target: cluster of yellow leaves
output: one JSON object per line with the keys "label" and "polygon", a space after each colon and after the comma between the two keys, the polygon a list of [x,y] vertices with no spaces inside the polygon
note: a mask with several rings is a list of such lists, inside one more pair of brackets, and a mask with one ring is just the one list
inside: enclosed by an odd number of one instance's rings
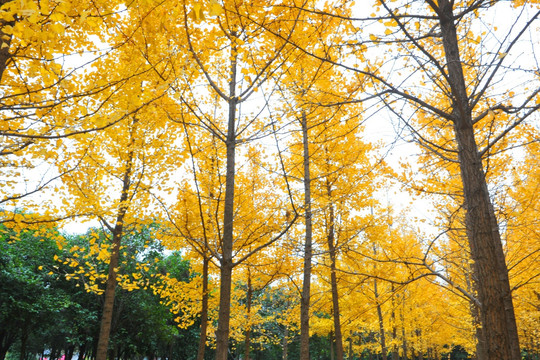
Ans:
{"label": "cluster of yellow leaves", "polygon": [[[110,259],[110,253],[111,249],[110,245],[98,239],[97,234],[89,235],[91,237],[87,247],[85,246],[74,245],[69,250],[70,256],[65,258],[60,258],[55,255],[55,260],[73,269],[65,274],[66,279],[76,281],[78,287],[81,283],[87,292],[92,292],[100,295],[104,293],[104,285],[107,279],[107,269]],[[117,270],[116,281],[121,288],[130,291],[138,289],[150,289],[157,291],[158,287],[154,283],[159,283],[160,275],[151,270],[155,267],[155,262],[142,263],[137,260],[135,255],[126,253],[125,246],[120,249],[123,253],[123,259],[120,266]],[[134,273],[124,273],[124,269],[128,263],[135,263]]]}

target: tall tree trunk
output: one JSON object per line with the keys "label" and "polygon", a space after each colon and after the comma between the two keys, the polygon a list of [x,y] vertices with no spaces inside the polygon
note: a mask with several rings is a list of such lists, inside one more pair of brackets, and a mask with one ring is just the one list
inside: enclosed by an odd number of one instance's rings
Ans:
{"label": "tall tree trunk", "polygon": [[251,274],[249,268],[248,269],[247,295],[246,313],[247,311],[247,325],[245,333],[244,346],[244,360],[250,360],[251,334],[251,315],[252,295],[253,289],[252,291]]}
{"label": "tall tree trunk", "polygon": [[116,225],[113,235],[111,256],[110,259],[108,276],[106,284],[105,295],[98,342],[96,356],[96,360],[107,360],[108,347],[112,323],[115,295],[115,291],[117,284],[116,278],[117,274],[117,269],[119,262],[119,250],[121,243],[123,224],[122,220],[120,219],[121,222]]}
{"label": "tall tree trunk", "polygon": [[458,147],[458,153],[466,210],[465,220],[468,239],[473,260],[475,277],[480,305],[480,316],[486,343],[485,355],[487,359],[510,360],[520,360],[519,342],[505,258],[496,217],[487,186],[481,158],[474,135],[471,109],[460,59],[459,46],[452,6],[455,2],[448,0],[440,0],[438,9],[449,80],[453,98],[452,111],[455,135]]}
{"label": "tall tree trunk", "polygon": [[209,259],[207,254],[203,258],[202,290],[201,305],[201,319],[200,332],[198,348],[197,356],[197,360],[204,360],[205,351],[206,347],[207,331],[208,323],[208,275]]}
{"label": "tall tree trunk", "polygon": [[312,261],[312,224],[311,201],[310,156],[307,117],[303,110],[301,119],[303,146],[304,184],[305,230],[304,256],[303,283],[301,298],[300,323],[300,360],[310,360],[309,347],[309,322],[310,300],[311,273]]}
{"label": "tall tree trunk", "polygon": [[[220,297],[219,302],[218,325],[216,333],[216,360],[227,360],[229,341],[229,332],[232,278],[233,262],[232,256],[233,246],[234,199],[235,183],[235,159],[236,137],[235,120],[236,122],[236,109],[238,101],[236,95],[237,52],[236,46],[231,46],[231,79],[229,85],[229,94],[228,105],[229,109],[228,118],[228,125],[226,143],[226,170],[225,197],[223,221],[222,252],[220,262]],[[236,37],[233,31],[230,36]]]}
{"label": "tall tree trunk", "polygon": [[376,303],[376,307],[378,319],[380,339],[381,350],[382,356],[382,360],[387,360],[386,333],[385,335],[384,320],[381,305],[379,299],[377,283],[377,279],[374,279],[374,294]]}
{"label": "tall tree trunk", "polygon": [[[330,261],[331,288],[332,296],[334,328],[335,350],[335,355],[337,360],[343,360],[344,356],[342,335],[340,317],[339,296],[336,272],[336,256],[335,233],[335,217],[333,204],[331,202],[329,210],[329,217],[330,225],[328,230],[327,239]],[[331,186],[327,179],[326,185],[327,189],[327,193],[330,199],[332,198]]]}
{"label": "tall tree trunk", "polygon": [[[379,299],[378,286],[376,277],[373,280],[373,286],[374,296],[376,304],[376,308],[377,312],[379,329],[380,341],[382,357],[383,360],[387,360],[386,333],[385,335],[384,320],[381,305]],[[377,248],[376,244],[373,244],[373,253],[375,257],[377,254]],[[375,271],[377,269],[376,263],[374,263],[373,267]]]}
{"label": "tall tree trunk", "polygon": [[408,350],[408,346],[406,337],[405,322],[404,318],[403,309],[405,302],[405,295],[403,295],[403,306],[400,314],[402,326],[401,328],[402,336],[402,343],[403,359],[406,360],[408,359],[407,354]]}
{"label": "tall tree trunk", "polygon": [[[124,218],[128,208],[127,200],[131,183],[130,179],[132,174],[133,160],[134,155],[133,150],[130,150],[127,157],[126,166],[123,176],[122,188],[119,205],[118,213],[112,231],[112,246],[109,265],[108,274],[104,296],[104,302],[96,353],[96,360],[106,360],[112,323],[115,297],[115,292],[117,284],[117,270],[119,262],[120,247],[123,234],[124,222]],[[133,149],[132,145],[134,140],[132,136],[129,148]],[[138,121],[134,118],[134,124]]]}
{"label": "tall tree trunk", "polygon": [[396,295],[395,292],[394,284],[392,283],[391,287],[392,295],[392,310],[391,314],[392,328],[392,343],[393,341],[392,350],[392,360],[399,360],[399,355],[397,345],[397,328],[395,312],[396,307],[395,302]]}

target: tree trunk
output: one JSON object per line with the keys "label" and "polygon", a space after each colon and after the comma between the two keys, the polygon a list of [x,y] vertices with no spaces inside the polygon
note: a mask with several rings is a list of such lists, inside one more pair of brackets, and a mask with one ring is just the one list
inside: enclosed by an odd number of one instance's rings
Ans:
{"label": "tree trunk", "polygon": [[203,261],[202,287],[201,310],[201,319],[199,343],[198,345],[197,360],[204,360],[205,351],[206,347],[207,329],[208,325],[208,274],[209,260],[207,256],[204,256]]}
{"label": "tree trunk", "polygon": [[439,16],[448,72],[448,77],[453,97],[452,111],[455,135],[458,147],[458,153],[466,211],[465,219],[467,235],[474,265],[474,272],[480,305],[480,317],[486,343],[485,355],[487,359],[510,360],[520,360],[519,342],[505,258],[496,217],[487,186],[481,158],[474,135],[472,115],[459,53],[459,46],[453,14],[453,3],[448,0],[439,0]]}
{"label": "tree trunk", "polygon": [[[226,140],[226,174],[223,233],[222,240],[222,252],[220,262],[220,294],[218,320],[218,327],[216,333],[216,360],[227,360],[229,340],[229,331],[232,277],[233,263],[232,255],[233,247],[233,229],[234,207],[235,175],[235,159],[236,137],[235,120],[236,122],[236,108],[238,100],[235,95],[236,93],[236,74],[237,70],[236,53],[236,47],[232,45],[231,62],[231,80],[229,84],[229,95],[228,104],[229,108],[227,137]],[[234,37],[234,33],[230,34]]]}
{"label": "tree trunk", "polygon": [[106,284],[105,295],[98,342],[96,356],[96,360],[107,360],[108,347],[112,323],[115,295],[115,291],[117,283],[116,277],[119,260],[119,251],[122,235],[122,225],[117,225],[113,234],[112,247],[111,255],[110,259],[108,276]]}
{"label": "tree trunk", "polygon": [[384,326],[384,321],[383,317],[382,310],[379,300],[377,283],[377,279],[374,279],[374,293],[376,304],[377,313],[379,326],[380,339],[382,358],[382,360],[387,360],[387,359],[386,336]]}
{"label": "tree trunk", "polygon": [[288,325],[285,325],[283,338],[282,345],[283,349],[282,350],[282,360],[288,360],[288,334],[289,330],[287,326]]}
{"label": "tree trunk", "polygon": [[[407,356],[408,348],[406,336],[405,325],[404,319],[403,310],[402,308],[401,318],[402,326],[401,331],[402,329],[402,343],[403,359],[406,360],[409,358]],[[405,296],[403,300],[405,303]]]}
{"label": "tree trunk", "polygon": [[[477,304],[470,300],[469,304],[470,312],[472,316],[472,325],[474,329],[476,340],[476,355],[475,353],[477,359],[486,359],[487,357],[485,350],[485,340],[482,327],[481,328],[480,310]],[[466,264],[467,271],[465,275],[465,279],[467,287],[467,291],[472,294],[473,293],[477,293],[474,282],[471,278],[472,268]]]}
{"label": "tree trunk", "polygon": [[[126,167],[123,178],[123,186],[120,198],[120,203],[115,223],[112,232],[112,246],[109,265],[108,274],[104,296],[104,302],[99,335],[96,353],[96,360],[107,360],[107,356],[114,309],[115,293],[117,282],[116,278],[119,261],[121,241],[123,236],[124,218],[128,208],[127,202],[131,183],[130,178],[132,173],[133,159],[134,155],[133,150],[130,150],[126,162]],[[132,137],[131,143],[134,141]],[[134,118],[134,123],[137,121]]]}
{"label": "tree trunk", "polygon": [[247,326],[245,331],[244,352],[244,360],[250,360],[251,325],[251,313],[252,297],[252,293],[251,274],[249,268],[248,269],[247,295],[246,313],[247,311]]}
{"label": "tree trunk", "polygon": [[391,286],[392,296],[392,310],[391,314],[392,328],[392,343],[393,341],[392,350],[392,360],[399,360],[399,355],[397,345],[397,329],[395,313],[396,306],[395,303],[395,299],[396,295],[395,292],[394,285],[393,282]]}
{"label": "tree trunk", "polygon": [[304,261],[303,276],[303,284],[301,298],[300,323],[300,360],[310,360],[309,347],[309,322],[310,300],[311,271],[312,261],[312,225],[311,202],[311,183],[309,162],[310,162],[308,130],[306,112],[302,112],[301,124],[302,128],[303,144],[304,186],[305,227]]}
{"label": "tree trunk", "polygon": [[[330,261],[331,288],[332,294],[334,328],[335,350],[335,356],[337,360],[343,360],[344,358],[343,343],[340,318],[339,297],[336,272],[336,257],[335,234],[335,223],[334,225],[335,217],[333,204],[330,204],[329,212],[330,210],[329,218],[330,224],[327,237]],[[326,184],[327,188],[327,193],[330,199],[332,195],[331,188],[328,180]]]}
{"label": "tree trunk", "polygon": [[[380,304],[378,291],[377,280],[375,277],[373,281],[374,298],[375,298],[379,329],[382,358],[383,360],[387,360],[386,336],[384,326],[384,322],[381,305]],[[377,254],[377,248],[376,244],[373,244],[373,253],[375,257]],[[377,269],[376,263],[374,263],[373,267],[375,271]]]}

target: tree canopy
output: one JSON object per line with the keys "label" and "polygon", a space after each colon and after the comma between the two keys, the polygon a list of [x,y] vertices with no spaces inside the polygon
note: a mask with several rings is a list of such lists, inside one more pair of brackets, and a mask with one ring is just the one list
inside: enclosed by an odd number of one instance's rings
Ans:
{"label": "tree canopy", "polygon": [[373,0],[368,2],[296,0],[129,0],[0,0],[0,14],[0,359],[73,356],[99,360],[142,357],[182,359],[373,359],[538,359],[540,355],[540,241],[538,233],[539,198],[540,3],[536,1]]}

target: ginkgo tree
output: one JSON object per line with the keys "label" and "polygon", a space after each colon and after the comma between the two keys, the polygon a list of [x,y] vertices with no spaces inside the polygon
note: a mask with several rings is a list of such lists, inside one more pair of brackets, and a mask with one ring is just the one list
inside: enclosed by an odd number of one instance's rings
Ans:
{"label": "ginkgo tree", "polygon": [[[540,107],[539,98],[540,88],[535,64],[521,59],[534,58],[536,38],[532,29],[540,14],[536,7],[527,2],[517,1],[510,4],[484,1],[428,1],[422,2],[400,1],[375,1],[373,15],[351,20],[360,29],[349,44],[352,53],[360,43],[369,44],[368,48],[379,51],[386,49],[385,55],[379,55],[378,64],[357,66],[343,62],[342,66],[354,72],[367,75],[375,87],[371,94],[379,97],[381,101],[410,131],[411,136],[426,150],[439,159],[441,169],[448,164],[455,164],[459,170],[468,243],[474,263],[473,268],[485,343],[487,358],[520,359],[519,343],[507,267],[497,219],[486,178],[490,157],[512,145],[505,140],[526,124]],[[502,11],[511,11],[516,18],[507,25],[497,23],[496,13]],[[511,77],[522,81],[502,81]],[[427,114],[424,122],[418,114]],[[487,130],[479,135],[480,128]]]}
{"label": "ginkgo tree", "polygon": [[[344,94],[326,94],[324,84],[327,79],[334,79],[337,83],[339,75],[332,76],[332,71],[326,64],[313,71],[304,71],[304,78],[308,84],[304,90],[300,88],[301,81],[296,78],[291,78],[301,90],[300,95],[295,102],[288,100],[286,113],[297,113],[300,130],[291,136],[286,167],[292,179],[302,180],[303,184],[305,227],[297,231],[304,232],[304,267],[301,321],[301,331],[307,337],[309,333],[310,303],[311,293],[309,285],[312,271],[329,281],[332,307],[333,329],[335,340],[336,358],[343,359],[343,343],[341,332],[338,277],[340,277],[339,255],[370,222],[360,214],[373,205],[374,200],[371,196],[376,186],[375,177],[381,164],[376,161],[372,147],[360,141],[361,131],[358,108],[353,106],[324,106],[343,100]],[[323,270],[311,270],[318,268],[312,264],[323,262],[328,269]]]}
{"label": "ginkgo tree", "polygon": [[[320,246],[313,237],[324,232],[320,227],[315,227],[314,222],[322,219],[314,214],[325,211],[328,207],[331,214],[334,210],[332,200],[341,196],[331,193],[336,187],[343,198],[357,190],[351,190],[357,183],[353,181],[347,189],[341,188],[344,183],[334,184],[334,176],[339,177],[362,162],[365,154],[359,151],[362,146],[356,137],[360,131],[358,120],[360,111],[358,107],[342,104],[350,102],[359,86],[357,79],[344,79],[343,74],[331,64],[298,51],[293,61],[288,62],[283,74],[278,80],[278,88],[281,95],[279,112],[279,116],[286,135],[282,137],[287,145],[283,150],[287,175],[301,183],[302,191],[298,191],[299,203],[303,203],[303,213],[304,223],[297,233],[303,236],[303,269],[302,288],[300,296],[300,359],[309,359],[310,318],[312,270],[314,261],[314,251]],[[343,25],[341,20],[313,14],[308,21],[304,21],[298,25],[302,31],[294,34],[288,41],[298,44],[324,58],[339,57],[339,50],[326,45],[327,40],[337,42],[345,36],[350,29]],[[336,342],[336,352],[338,359],[343,359],[343,350],[339,320],[339,303],[334,269],[332,286]],[[332,220],[326,219],[329,251],[335,263],[334,235]],[[349,152],[344,149],[353,149],[359,152],[348,158]],[[310,2],[302,5],[310,9],[318,5]],[[329,199],[327,203],[319,198]]]}
{"label": "ginkgo tree", "polygon": [[[62,178],[63,182],[58,188],[59,194],[64,194],[62,212],[79,216],[101,223],[111,236],[111,246],[100,250],[97,256],[108,261],[108,274],[104,291],[104,305],[97,354],[97,359],[106,359],[116,286],[118,282],[118,273],[120,249],[125,231],[129,228],[147,225],[153,221],[151,213],[145,213],[152,199],[150,189],[156,189],[157,184],[167,183],[167,166],[182,157],[182,151],[175,152],[170,145],[174,143],[178,133],[161,121],[154,108],[136,114],[129,120],[95,134],[85,134],[74,137],[61,156],[61,160],[57,164],[60,173],[66,173]],[[168,153],[163,151],[166,145],[169,149]],[[64,168],[72,168],[70,172],[65,172]]]}
{"label": "ginkgo tree", "polygon": [[[290,225],[284,215],[282,209],[270,209],[268,229],[258,230],[251,235],[259,238],[257,245],[245,248],[253,239],[240,239],[242,224],[235,214],[241,205],[236,194],[236,188],[244,184],[236,184],[237,146],[259,136],[265,128],[258,113],[244,114],[239,111],[239,107],[266,83],[270,76],[284,64],[290,50],[288,44],[265,31],[267,25],[285,37],[290,37],[295,30],[299,11],[281,12],[274,5],[267,2],[245,3],[229,0],[218,6],[212,0],[209,7],[203,7],[199,4],[184,4],[179,23],[185,36],[191,63],[201,75],[202,80],[196,84],[203,84],[212,96],[206,98],[218,100],[217,111],[209,114],[205,104],[196,100],[205,98],[197,93],[198,87],[192,86],[191,94],[177,93],[181,104],[190,109],[197,119],[197,125],[204,128],[225,146],[224,196],[221,214],[218,251],[215,255],[220,267],[220,299],[218,325],[216,333],[216,359],[226,360],[229,338],[230,306],[233,268],[253,254],[278,240]],[[274,13],[270,18],[268,12]],[[290,205],[283,204],[284,209]]]}

